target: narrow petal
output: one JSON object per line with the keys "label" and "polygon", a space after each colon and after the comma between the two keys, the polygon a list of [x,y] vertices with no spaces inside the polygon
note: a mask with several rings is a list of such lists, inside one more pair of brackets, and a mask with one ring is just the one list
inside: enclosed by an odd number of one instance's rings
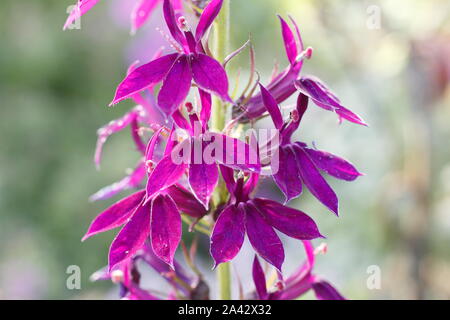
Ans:
{"label": "narrow petal", "polygon": [[[279,151],[275,154],[278,154],[278,158],[273,156],[272,161],[272,168],[277,167],[277,172],[273,176],[275,182],[280,189],[286,197],[286,203],[292,199],[297,197],[301,195],[302,191],[302,182],[300,177],[298,164],[296,156],[294,152],[290,146],[284,146],[279,148]],[[278,163],[274,165],[274,161],[278,161]]]}
{"label": "narrow petal", "polygon": [[284,260],[284,249],[281,240],[271,226],[267,223],[253,204],[248,203],[245,205],[246,219],[246,229],[249,240],[256,252],[264,259],[280,271]]}
{"label": "narrow petal", "polygon": [[157,165],[152,172],[148,179],[146,190],[148,199],[158,192],[163,190],[169,187],[177,182],[185,172],[186,166],[185,164],[177,164],[172,160],[172,156],[168,155],[163,158]]}
{"label": "narrow petal", "polygon": [[128,218],[132,215],[136,208],[142,201],[145,195],[145,189],[129,196],[114,204],[99,215],[94,219],[85,235],[82,240],[83,241],[96,234],[110,230],[120,226],[126,222]]}
{"label": "narrow petal", "polygon": [[275,125],[276,129],[280,130],[282,127],[284,123],[282,115],[279,107],[275,99],[274,98],[266,88],[261,84],[260,83],[260,88],[264,104],[267,109]]}
{"label": "narrow petal", "polygon": [[156,7],[160,0],[139,0],[133,10],[131,14],[132,28],[132,32],[134,32],[143,26],[150,16]]}
{"label": "narrow petal", "polygon": [[338,215],[338,200],[336,195],[326,181],[321,175],[319,171],[315,165],[311,160],[308,155],[303,148],[299,147],[298,145],[294,145],[294,149],[296,153],[300,169],[300,175],[304,183],[315,197],[335,214]]}
{"label": "narrow petal", "polygon": [[199,54],[196,56],[192,56],[191,61],[192,71],[194,80],[200,88],[207,92],[211,92],[219,96],[223,100],[227,102],[234,103],[231,99],[228,94],[229,86],[228,78],[225,70],[220,63],[216,60],[204,54]]}
{"label": "narrow petal", "polygon": [[302,77],[301,79],[297,80],[295,84],[297,89],[301,91],[304,94],[310,97],[316,105],[326,110],[336,112],[340,119],[342,118],[354,123],[367,126],[363,119],[343,106],[341,105],[340,101],[337,97],[323,82],[318,79],[314,77],[308,76],[310,77]]}
{"label": "narrow petal", "polygon": [[205,207],[207,210],[209,207],[209,202],[214,191],[218,183],[219,179],[219,173],[218,168],[216,163],[208,164],[204,162],[200,164],[196,164],[192,162],[189,165],[189,182],[190,186],[196,197]]}
{"label": "narrow petal", "polygon": [[234,175],[234,170],[231,168],[221,165],[219,165],[221,174],[224,181],[231,196],[232,197],[234,197],[234,192],[236,184],[235,178]]}
{"label": "narrow petal", "polygon": [[119,85],[116,91],[115,96],[110,105],[116,104],[123,100],[124,100],[145,89],[148,87],[157,83],[164,79],[179,55],[175,53],[175,54],[166,55],[142,66],[137,68],[126,77]]}
{"label": "narrow petal", "polygon": [[252,275],[256,290],[259,300],[266,300],[268,296],[266,281],[265,275],[258,258],[255,256],[252,269]]}
{"label": "narrow petal", "polygon": [[134,108],[129,112],[122,117],[118,119],[112,121],[105,126],[104,126],[97,131],[98,138],[95,152],[94,161],[98,169],[100,167],[101,159],[102,155],[103,147],[109,137],[113,134],[118,132],[122,130],[128,126],[137,119],[138,115],[138,109]]}
{"label": "narrow petal", "polygon": [[109,270],[110,270],[119,263],[132,256],[143,246],[150,233],[150,209],[149,205],[141,205],[136,210],[129,221],[119,233],[111,245],[109,255]]}
{"label": "narrow petal", "polygon": [[244,222],[245,216],[242,206],[237,207],[232,204],[223,210],[215,224],[211,238],[211,255],[215,262],[215,267],[221,263],[227,262],[233,259],[239,252],[244,241],[245,233],[245,226]]}
{"label": "narrow petal", "polygon": [[212,100],[212,99],[211,95],[207,92],[200,89],[199,90],[201,105],[200,119],[203,125],[203,128],[206,129],[208,124],[208,122],[211,116]]}
{"label": "narrow petal", "polygon": [[327,152],[313,149],[309,148],[303,148],[308,154],[311,159],[319,169],[336,178],[343,180],[349,181],[353,181],[362,175],[357,170],[352,164],[344,159]]}
{"label": "narrow petal", "polygon": [[178,43],[184,47],[186,46],[186,40],[182,32],[178,26],[173,6],[172,5],[171,0],[164,0],[163,9],[164,17],[168,28],[172,36]]}
{"label": "narrow petal", "polygon": [[268,223],[283,233],[293,238],[301,240],[310,240],[323,237],[320,233],[316,224],[313,219],[303,212],[292,208],[287,207],[274,201],[266,199],[254,199],[253,202],[256,207],[263,215]]}
{"label": "narrow petal", "polygon": [[169,265],[173,267],[173,259],[177,248],[181,239],[182,228],[181,223],[181,217],[176,205],[170,196],[164,195],[159,195],[152,201],[151,210],[151,241],[153,250],[156,256]]}
{"label": "narrow petal", "polygon": [[99,0],[79,0],[77,4],[76,4],[74,8],[69,15],[69,16],[64,25],[63,30],[66,30],[71,24],[75,22],[75,20],[79,19],[85,14],[89,11],[97,4]]}
{"label": "narrow petal", "polygon": [[208,139],[214,143],[216,151],[215,156],[216,161],[224,165],[237,170],[241,170],[247,172],[260,172],[261,167],[256,146],[245,143],[240,140],[221,134],[209,132],[207,135]]}
{"label": "narrow petal", "polygon": [[181,212],[195,218],[200,218],[204,216],[207,212],[203,204],[201,204],[193,194],[184,188],[178,185],[173,185],[167,189],[167,192],[175,202],[180,211]]}
{"label": "narrow petal", "polygon": [[212,0],[205,8],[203,11],[196,29],[196,35],[195,37],[197,41],[201,40],[203,36],[212,24],[219,13],[221,9],[223,2],[223,0]]}
{"label": "narrow petal", "polygon": [[297,46],[297,44],[293,33],[289,26],[284,19],[280,16],[278,16],[280,20],[282,29],[282,34],[288,59],[292,65],[293,64],[294,64],[298,55]]}
{"label": "narrow petal", "polygon": [[145,165],[141,162],[137,167],[137,168],[132,171],[133,172],[121,180],[109,186],[103,188],[91,196],[89,200],[93,202],[95,201],[104,200],[110,198],[123,191],[139,187],[146,175]]}
{"label": "narrow petal", "polygon": [[312,287],[313,289],[318,300],[346,300],[331,284],[325,281],[324,281],[313,282]]}
{"label": "narrow petal", "polygon": [[189,64],[188,58],[182,54],[174,64],[164,81],[158,96],[158,104],[162,111],[168,116],[178,109],[179,105],[184,101],[188,94],[191,86],[192,78],[192,73]]}

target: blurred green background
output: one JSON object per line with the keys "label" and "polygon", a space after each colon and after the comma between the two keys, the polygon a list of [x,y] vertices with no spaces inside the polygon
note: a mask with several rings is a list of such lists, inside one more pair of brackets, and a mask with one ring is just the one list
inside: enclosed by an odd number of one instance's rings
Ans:
{"label": "blurred green background", "polygon": [[[303,74],[314,74],[329,84],[347,107],[361,115],[371,125],[368,129],[347,123],[339,125],[333,115],[311,106],[298,135],[301,140],[350,159],[366,176],[352,183],[330,182],[340,197],[341,217],[335,218],[309,194],[291,203],[314,216],[327,238],[328,253],[319,259],[318,272],[331,281],[350,299],[450,299],[450,147],[450,116],[448,83],[450,78],[450,3],[445,0],[350,1],[338,0],[233,0],[232,5],[233,48],[240,46],[251,32],[256,51],[258,69],[266,83],[276,58],[283,67],[286,63],[276,13],[293,15],[300,26],[305,44],[314,48],[313,58],[306,63]],[[154,27],[162,26],[159,9],[148,25],[134,37],[130,37],[128,15],[135,0],[105,0],[83,18],[80,30],[61,31],[71,0],[50,0],[32,1],[4,0],[0,3],[0,299],[80,299],[114,297],[111,283],[89,283],[89,275],[106,264],[108,248],[115,232],[106,233],[84,243],[79,242],[92,218],[114,200],[89,204],[88,197],[100,188],[121,178],[127,168],[133,167],[138,158],[126,132],[117,135],[106,144],[103,169],[97,172],[92,162],[97,128],[122,114],[133,105],[128,101],[113,108],[106,108],[130,61],[138,60],[147,61],[164,41]],[[82,290],[68,290],[66,268],[71,265],[80,266],[82,273]],[[368,268],[374,265],[381,269],[381,289],[371,291],[367,286]],[[295,244],[288,243],[289,266],[300,263],[302,256]],[[248,72],[248,58],[244,54],[231,64],[231,76],[239,67]]]}

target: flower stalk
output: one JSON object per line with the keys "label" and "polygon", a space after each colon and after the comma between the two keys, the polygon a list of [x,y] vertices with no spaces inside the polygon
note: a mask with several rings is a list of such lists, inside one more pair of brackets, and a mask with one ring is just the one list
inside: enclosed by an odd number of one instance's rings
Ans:
{"label": "flower stalk", "polygon": [[[215,33],[215,54],[218,61],[223,62],[227,56],[228,52],[230,37],[230,0],[224,0],[221,11],[216,20]],[[230,263],[223,263],[216,268],[217,276],[219,287],[219,299],[224,300],[231,300],[231,282]],[[220,98],[214,97],[211,122],[213,132],[214,131],[222,131],[225,127],[227,108],[226,103],[222,102]],[[220,182],[215,192],[217,196],[213,196],[213,198],[218,200],[219,203],[227,201],[225,200],[223,195],[227,195],[226,187],[223,181]]]}

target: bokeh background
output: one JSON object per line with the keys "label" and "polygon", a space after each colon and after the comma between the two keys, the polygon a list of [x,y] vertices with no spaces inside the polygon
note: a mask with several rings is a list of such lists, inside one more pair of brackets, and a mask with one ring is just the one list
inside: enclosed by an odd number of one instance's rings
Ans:
{"label": "bokeh background", "polygon": [[[308,194],[291,204],[311,214],[327,236],[328,252],[318,260],[318,272],[336,285],[345,296],[351,299],[450,299],[450,107],[449,81],[450,77],[450,2],[445,0],[350,1],[346,0],[233,0],[232,5],[232,48],[238,48],[251,34],[256,50],[257,68],[267,82],[275,59],[282,65],[287,64],[276,13],[293,15],[301,28],[304,42],[315,49],[313,59],[306,63],[303,74],[314,74],[329,84],[347,106],[362,116],[371,126],[366,128],[346,123],[339,125],[333,115],[312,106],[304,120],[299,138],[350,160],[367,175],[350,184],[330,179],[340,198],[341,218],[336,218]],[[105,0],[81,20],[81,30],[61,31],[71,0],[47,0],[33,1],[1,0],[0,5],[0,299],[64,299],[115,298],[115,290],[111,283],[90,283],[89,275],[106,264],[108,247],[115,233],[111,231],[81,244],[80,239],[94,216],[116,199],[100,203],[88,203],[88,196],[100,188],[121,178],[127,168],[134,166],[138,157],[129,141],[129,132],[120,133],[107,143],[102,170],[97,172],[92,162],[97,128],[122,114],[133,105],[128,101],[113,108],[106,108],[117,84],[122,78],[129,63],[135,60],[148,61],[159,46],[167,45],[155,28],[163,25],[159,8],[145,28],[132,38],[129,33],[129,14],[134,0]],[[70,264],[80,266],[82,274],[81,290],[70,290],[66,288],[67,268]],[[298,243],[288,241],[286,270],[290,270],[301,262],[304,253]],[[377,266],[381,272],[381,288],[373,291],[367,287],[369,266]],[[248,70],[248,57],[244,53],[230,65],[232,76],[240,67],[244,76]],[[248,270],[252,252],[245,249],[236,262],[238,270]],[[207,255],[207,239],[201,238],[202,268],[207,273],[212,264]],[[250,289],[249,271],[242,271],[243,282]],[[281,198],[275,187],[266,181],[263,186]]]}

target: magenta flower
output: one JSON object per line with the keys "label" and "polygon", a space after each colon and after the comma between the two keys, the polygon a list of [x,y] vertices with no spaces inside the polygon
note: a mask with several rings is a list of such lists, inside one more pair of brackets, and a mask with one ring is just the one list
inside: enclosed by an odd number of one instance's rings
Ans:
{"label": "magenta flower", "polygon": [[[147,241],[142,248],[133,257],[129,258],[118,264],[111,270],[107,267],[96,272],[90,277],[91,281],[106,280],[111,280],[112,282],[120,285],[120,297],[124,299],[135,300],[145,300],[176,299],[181,297],[189,298],[195,296],[201,298],[198,294],[203,294],[202,298],[206,298],[209,292],[208,288],[204,284],[202,280],[197,276],[193,276],[188,274],[178,261],[174,260],[173,269],[159,259],[153,252],[150,244]],[[142,261],[151,268],[169,284],[170,289],[164,297],[159,289],[154,293],[153,290],[143,290],[140,286],[141,271],[138,268],[138,261]]]}
{"label": "magenta flower", "polygon": [[[289,17],[294,27],[296,36],[295,38],[294,33],[285,20],[280,16],[279,16],[285,48],[290,65],[281,72],[276,72],[267,86],[267,88],[274,97],[278,103],[282,103],[295,93],[296,89],[294,84],[299,75],[303,65],[303,61],[305,58],[309,58],[312,52],[310,48],[305,50],[298,25],[292,17]],[[247,104],[234,110],[234,116],[239,118],[243,122],[260,117],[266,110],[263,101],[263,96],[259,93],[250,99]]]}
{"label": "magenta flower", "polygon": [[261,300],[290,300],[297,299],[310,290],[313,290],[318,300],[346,300],[329,282],[323,280],[312,273],[315,262],[315,254],[314,249],[309,241],[303,241],[303,243],[307,257],[307,261],[289,277],[284,281],[281,277],[274,291],[269,292],[266,283],[266,277],[257,257],[254,258],[252,273],[256,291],[256,297]]}
{"label": "magenta flower", "polygon": [[[136,5],[133,10],[131,14],[131,18],[132,30],[133,33],[144,25],[147,21],[156,7],[162,0],[136,0]],[[78,1],[65,23],[63,29],[65,30],[76,20],[80,18],[94,7],[100,0],[78,0]],[[176,12],[182,12],[182,0],[171,0],[172,3]]]}
{"label": "magenta flower", "polygon": [[[190,123],[185,120],[177,111],[174,115],[175,122],[186,131],[189,136],[177,145],[166,150],[166,154],[154,169],[149,177],[147,185],[147,199],[151,199],[153,195],[177,182],[186,172],[188,175],[188,183],[193,193],[201,204],[208,210],[211,196],[216,187],[219,180],[219,164],[238,170],[246,172],[260,172],[260,165],[257,150],[251,146],[237,139],[221,134],[208,131],[207,124],[208,119],[204,119],[206,124],[202,126],[197,115],[194,113],[190,115]],[[208,107],[208,102],[203,108]]]}
{"label": "magenta flower", "polygon": [[158,257],[168,264],[173,266],[173,257],[181,237],[181,220],[180,211],[195,218],[200,218],[207,213],[203,206],[185,189],[178,185],[174,185],[161,192],[149,202],[145,202],[146,191],[142,190],[135,193],[114,204],[95,218],[83,239],[84,240],[96,234],[103,232],[125,225],[111,245],[109,257],[109,265],[110,269],[134,255],[144,244],[147,238],[151,236],[153,248]]}
{"label": "magenta flower", "polygon": [[309,240],[322,237],[314,221],[306,214],[298,210],[287,207],[269,199],[257,198],[252,199],[250,195],[256,186],[258,179],[258,174],[252,174],[245,184],[243,177],[235,181],[233,171],[228,168],[221,166],[222,174],[227,184],[228,189],[232,196],[228,204],[220,214],[215,224],[211,238],[211,254],[215,261],[215,265],[232,260],[241,249],[246,233],[255,251],[264,259],[280,271],[284,260],[284,251],[282,243],[274,228],[293,238],[303,240]]}
{"label": "magenta flower", "polygon": [[177,21],[173,8],[169,0],[164,0],[164,15],[167,25],[176,45],[180,45],[179,52],[164,56],[140,67],[129,74],[118,87],[111,105],[115,104],[159,82],[164,82],[158,95],[158,105],[165,114],[171,116],[185,99],[190,91],[192,80],[204,91],[218,95],[225,101],[232,102],[228,94],[228,80],[225,70],[219,62],[205,54],[202,45],[201,40],[219,13],[223,0],[212,0],[202,13],[194,36],[187,25],[185,18],[180,16]]}
{"label": "magenta flower", "polygon": [[[335,112],[338,116],[340,120],[344,119],[357,124],[363,125],[367,125],[361,117],[344,107],[335,94],[331,92],[323,82],[315,77],[309,76],[298,78],[305,58],[310,59],[313,51],[310,47],[305,50],[298,26],[292,18],[290,17],[296,31],[297,39],[295,39],[294,33],[289,27],[286,21],[279,17],[281,22],[282,32],[285,48],[290,65],[287,69],[280,73],[276,74],[266,88],[278,104],[282,103],[294,94],[298,90],[312,99],[315,104],[324,109]],[[264,99],[261,93],[250,99],[246,105],[240,106],[238,110],[235,109],[234,115],[243,122],[260,117],[266,110]]]}
{"label": "magenta flower", "polygon": [[292,113],[289,121],[284,122],[280,109],[272,95],[261,84],[260,88],[264,103],[275,125],[279,132],[281,143],[278,150],[277,164],[271,164],[279,168],[273,175],[274,180],[286,197],[286,202],[296,197],[300,196],[303,190],[304,184],[316,198],[330,210],[338,216],[338,199],[335,193],[322,176],[320,170],[338,179],[352,181],[361,175],[353,165],[347,161],[341,158],[329,153],[307,147],[305,143],[299,142],[291,143],[291,135],[298,129],[301,120],[307,109],[308,101],[308,97],[301,93],[298,98],[297,107]]}

